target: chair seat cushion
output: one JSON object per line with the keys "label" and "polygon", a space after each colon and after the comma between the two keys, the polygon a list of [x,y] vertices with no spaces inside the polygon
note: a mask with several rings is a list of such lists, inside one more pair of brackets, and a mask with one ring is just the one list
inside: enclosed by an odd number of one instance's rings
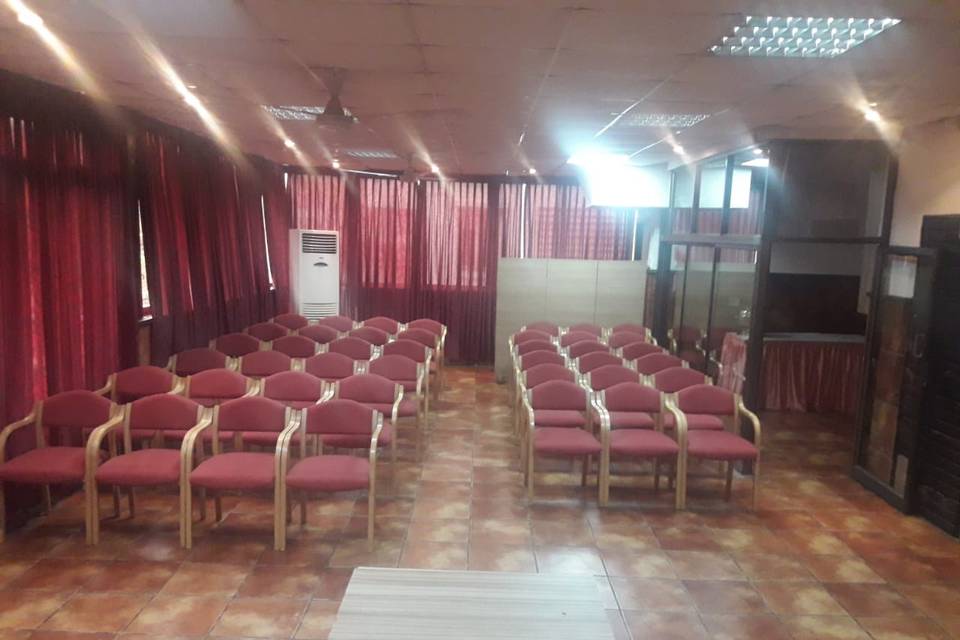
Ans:
{"label": "chair seat cushion", "polygon": [[674,440],[662,433],[653,430],[643,429],[628,429],[613,430],[610,434],[610,450],[612,455],[648,458],[655,458],[676,456],[679,452],[679,446]]}
{"label": "chair seat cushion", "polygon": [[[398,417],[415,417],[417,414],[417,404],[415,400],[406,398],[401,400],[398,411]],[[391,419],[393,404],[369,403],[361,403],[382,413],[387,420]]]}
{"label": "chair seat cushion", "polygon": [[[365,434],[324,434],[321,436],[323,445],[338,448],[369,448],[371,435]],[[378,441],[378,447],[392,444],[394,433],[394,426],[389,422],[385,420]]]}
{"label": "chair seat cushion", "polygon": [[687,449],[690,456],[715,460],[753,460],[757,458],[759,452],[754,445],[745,439],[727,431],[699,431],[688,433]]}
{"label": "chair seat cushion", "polygon": [[[722,417],[717,415],[686,413],[688,431],[699,430],[704,430],[723,431],[725,427]],[[674,418],[673,414],[669,412],[664,412],[664,429],[674,429]]]}
{"label": "chair seat cushion", "polygon": [[581,429],[564,427],[537,427],[534,432],[533,444],[536,452],[552,455],[577,456],[599,454],[601,450],[601,443],[591,434]]}
{"label": "chair seat cushion", "polygon": [[98,469],[95,476],[98,483],[109,485],[136,486],[146,486],[168,484],[175,484],[179,481],[181,453],[179,449],[148,448],[134,451],[107,460]]}
{"label": "chair seat cushion", "polygon": [[190,481],[192,485],[213,489],[264,489],[273,487],[275,457],[274,453],[244,452],[231,452],[217,455],[207,459],[191,472]]}
{"label": "chair seat cushion", "polygon": [[[57,484],[83,481],[85,470],[85,447],[43,447],[28,451],[0,465],[0,480],[34,484]],[[107,452],[101,452],[101,457],[105,457]]]}
{"label": "chair seat cushion", "polygon": [[[655,419],[649,414],[644,412],[632,411],[608,411],[612,429],[653,429],[655,426]],[[594,422],[599,425],[598,417]]]}
{"label": "chair seat cushion", "polygon": [[586,421],[582,412],[574,410],[559,410],[542,409],[538,410],[534,410],[534,418],[536,427],[553,427],[574,428],[586,426]]}
{"label": "chair seat cushion", "polygon": [[369,483],[369,462],[366,458],[342,455],[324,455],[305,458],[294,465],[287,473],[287,485],[292,488],[304,490],[333,492],[366,489]]}

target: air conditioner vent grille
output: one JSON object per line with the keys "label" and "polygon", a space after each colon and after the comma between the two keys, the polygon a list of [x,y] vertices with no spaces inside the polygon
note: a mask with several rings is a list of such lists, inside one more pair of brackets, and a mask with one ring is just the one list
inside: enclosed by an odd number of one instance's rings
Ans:
{"label": "air conditioner vent grille", "polygon": [[321,234],[305,233],[301,235],[301,248],[303,253],[314,254],[329,254],[336,255],[338,252],[337,242],[338,238],[336,234]]}
{"label": "air conditioner vent grille", "polygon": [[309,319],[314,320],[326,317],[337,315],[338,307],[338,303],[301,303],[300,314]]}

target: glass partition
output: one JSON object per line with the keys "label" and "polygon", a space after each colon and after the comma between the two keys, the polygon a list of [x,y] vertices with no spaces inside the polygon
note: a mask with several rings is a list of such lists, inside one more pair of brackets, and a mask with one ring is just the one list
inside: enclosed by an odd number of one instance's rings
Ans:
{"label": "glass partition", "polygon": [[699,167],[700,175],[700,186],[697,210],[695,233],[700,234],[723,234],[723,225],[727,180],[727,160],[724,156],[704,163]]}

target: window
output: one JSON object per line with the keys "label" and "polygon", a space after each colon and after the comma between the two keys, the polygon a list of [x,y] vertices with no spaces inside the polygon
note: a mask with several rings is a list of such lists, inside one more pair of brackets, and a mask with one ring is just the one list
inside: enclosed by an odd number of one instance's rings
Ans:
{"label": "window", "polygon": [[141,293],[141,317],[146,319],[152,317],[152,311],[145,255],[145,247],[143,229],[141,207],[139,199],[137,202],[138,216],[139,259],[140,267]]}

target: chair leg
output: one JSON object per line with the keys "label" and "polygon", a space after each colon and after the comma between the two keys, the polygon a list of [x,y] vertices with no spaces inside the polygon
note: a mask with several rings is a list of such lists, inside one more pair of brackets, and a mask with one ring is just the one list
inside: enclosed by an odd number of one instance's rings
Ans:
{"label": "chair leg", "polygon": [[129,515],[132,520],[135,516],[135,488],[131,487],[127,491],[128,505]]}
{"label": "chair leg", "polygon": [[686,460],[679,456],[675,465],[675,493],[675,509],[680,510],[685,509],[686,493]]}
{"label": "chair leg", "polygon": [[601,506],[607,506],[609,499],[610,468],[609,455],[602,453],[599,464],[598,473],[598,488],[599,494],[598,501]]}
{"label": "chair leg", "polygon": [[49,483],[42,486],[44,502],[46,513],[48,516],[52,511],[52,496],[50,487]]}
{"label": "chair leg", "polygon": [[192,549],[192,522],[193,520],[192,487],[187,486],[182,497],[181,519],[182,541],[182,546],[187,549]]}
{"label": "chair leg", "polygon": [[582,461],[581,484],[582,488],[587,486],[588,475],[590,470],[592,466],[592,456],[588,456],[590,455],[584,457]]}
{"label": "chair leg", "polygon": [[660,482],[660,460],[658,457],[654,462],[654,492],[659,494]]}
{"label": "chair leg", "polygon": [[274,549],[277,551],[284,551],[286,543],[287,505],[287,500],[284,492],[275,490],[274,501]]}
{"label": "chair leg", "polygon": [[725,464],[726,468],[725,489],[724,495],[726,501],[730,502],[732,495],[733,465],[733,462],[727,461]]}
{"label": "chair leg", "polygon": [[119,486],[115,486],[112,488],[112,492],[114,511],[114,518],[119,520],[120,516],[120,490]]}
{"label": "chair leg", "polygon": [[87,515],[86,530],[86,542],[90,545],[97,545],[99,541],[99,523],[100,519],[99,512],[99,496],[96,483],[92,483],[92,487],[88,484],[85,488],[86,514]]}
{"label": "chair leg", "polygon": [[754,461],[753,468],[753,485],[752,508],[755,511],[757,507],[759,491],[759,470],[760,466],[759,457]]}
{"label": "chair leg", "polygon": [[368,492],[368,500],[367,509],[368,513],[367,524],[367,540],[368,550],[372,551],[374,546],[375,526],[375,491],[372,486]]}
{"label": "chair leg", "polygon": [[[207,517],[207,497],[205,488],[201,488],[198,493],[199,497],[199,502],[200,520],[205,521]],[[191,519],[192,517],[192,511],[191,513]]]}
{"label": "chair leg", "polygon": [[300,522],[301,526],[307,525],[307,502],[305,494],[301,494],[300,499]]}
{"label": "chair leg", "polygon": [[534,464],[534,456],[533,443],[529,442],[527,446],[527,496],[529,500],[532,500],[534,496],[534,477],[535,473]]}
{"label": "chair leg", "polygon": [[220,523],[223,519],[222,502],[221,496],[218,493],[214,496],[215,516],[215,521]]}

